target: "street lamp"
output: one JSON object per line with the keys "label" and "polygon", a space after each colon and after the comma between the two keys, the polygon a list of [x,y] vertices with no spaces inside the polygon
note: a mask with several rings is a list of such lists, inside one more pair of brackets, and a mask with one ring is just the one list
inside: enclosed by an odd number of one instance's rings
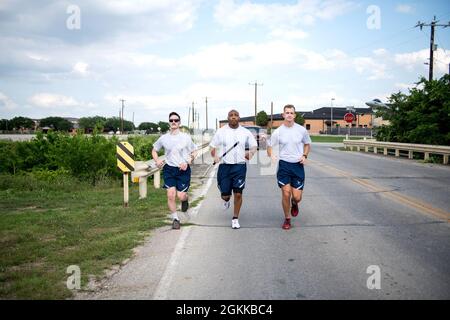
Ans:
{"label": "street lamp", "polygon": [[333,102],[335,99],[336,98],[331,98],[331,116],[330,131],[332,135],[333,118]]}

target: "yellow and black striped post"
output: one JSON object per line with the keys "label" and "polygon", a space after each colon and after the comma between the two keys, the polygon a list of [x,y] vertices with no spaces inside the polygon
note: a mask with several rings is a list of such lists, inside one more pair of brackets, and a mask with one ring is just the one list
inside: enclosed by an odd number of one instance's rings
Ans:
{"label": "yellow and black striped post", "polygon": [[130,143],[126,142],[119,142],[116,147],[117,167],[123,172],[124,192],[124,207],[128,207],[129,198],[128,181],[128,173],[134,170],[135,165],[134,154],[134,148]]}

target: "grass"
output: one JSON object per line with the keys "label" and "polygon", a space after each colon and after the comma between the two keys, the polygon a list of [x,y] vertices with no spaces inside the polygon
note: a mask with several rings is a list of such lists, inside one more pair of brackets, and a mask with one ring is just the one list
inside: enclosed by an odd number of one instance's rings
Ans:
{"label": "grass", "polygon": [[[310,136],[312,141],[312,142],[333,143],[342,143],[345,138],[345,136],[329,136],[323,135],[317,136],[319,135],[315,136]],[[364,138],[362,137],[358,137],[360,136],[354,137],[350,136],[349,139],[352,140],[360,140]]]}
{"label": "grass", "polygon": [[90,275],[102,277],[105,269],[118,264],[132,255],[132,249],[141,243],[151,230],[166,224],[166,203],[165,190],[149,187],[147,199],[139,200],[137,185],[130,185],[130,200],[128,209],[123,207],[123,190],[118,181],[106,181],[95,187],[69,178],[59,181],[48,182],[38,181],[29,176],[0,176],[0,299],[63,299],[72,297],[72,292],[66,288],[66,282],[70,274],[66,274],[67,266],[78,265],[81,270],[81,285],[87,284]]}
{"label": "grass", "polygon": [[190,207],[194,208],[195,207],[202,201],[204,200],[205,196],[200,196],[202,197],[199,197],[193,201],[190,205]]}

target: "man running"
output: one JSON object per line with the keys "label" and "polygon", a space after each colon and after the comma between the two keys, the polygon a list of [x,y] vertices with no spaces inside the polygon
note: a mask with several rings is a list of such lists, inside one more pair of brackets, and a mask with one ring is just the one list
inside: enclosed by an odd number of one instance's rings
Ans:
{"label": "man running", "polygon": [[298,204],[301,202],[305,179],[304,165],[310,151],[311,140],[307,130],[302,126],[294,122],[296,116],[295,107],[289,104],[284,107],[283,116],[284,120],[283,124],[272,133],[267,151],[268,156],[274,161],[278,159],[273,153],[273,147],[279,144],[279,160],[277,174],[278,185],[282,191],[282,203],[285,219],[282,228],[288,231],[291,227],[291,216],[295,217],[299,214]]}
{"label": "man running", "polygon": [[[242,202],[242,193],[245,186],[246,173],[247,169],[246,160],[250,160],[253,156],[257,149],[257,143],[253,135],[250,131],[239,124],[240,117],[239,112],[235,110],[231,110],[228,114],[228,124],[217,130],[210,144],[211,149],[211,153],[215,163],[220,163],[217,176],[218,187],[221,193],[221,197],[224,201],[223,205],[226,210],[230,207],[230,202],[232,191],[234,195],[234,212],[232,220],[232,229],[239,229],[240,227],[238,219]],[[246,152],[246,146],[250,149]]]}
{"label": "man running", "polygon": [[[191,172],[190,165],[195,157],[196,153],[196,146],[189,135],[180,131],[180,118],[179,114],[175,112],[170,112],[169,117],[170,131],[159,138],[154,144],[152,152],[152,156],[158,167],[163,168],[164,188],[167,189],[168,206],[171,213],[172,225],[172,229],[180,229],[180,221],[176,209],[176,196],[181,202],[181,207],[183,212],[187,211],[189,205],[188,200],[188,191],[190,186]],[[165,151],[165,163],[158,158],[158,152],[163,147]]]}

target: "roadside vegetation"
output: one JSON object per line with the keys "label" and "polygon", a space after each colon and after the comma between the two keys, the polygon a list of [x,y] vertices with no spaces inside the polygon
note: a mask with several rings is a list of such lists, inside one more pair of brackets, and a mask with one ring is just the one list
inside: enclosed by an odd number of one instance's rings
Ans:
{"label": "roadside vegetation", "polygon": [[[313,143],[342,143],[345,138],[345,136],[336,136],[318,135],[314,135],[310,136]],[[352,140],[360,140],[364,138],[365,137],[357,136],[349,136],[349,139]]]}
{"label": "roadside vegetation", "polygon": [[[151,230],[166,224],[166,209],[165,190],[153,188],[149,181],[148,199],[138,200],[138,185],[130,185],[130,207],[123,208],[122,175],[116,167],[116,137],[108,139],[95,133],[91,136],[80,134],[74,136],[53,132],[46,135],[40,134],[33,140],[20,142],[0,141],[0,299],[62,299],[71,297],[72,293],[66,286],[66,281],[70,274],[66,274],[67,266],[76,265],[80,267],[82,287],[88,282],[90,274],[101,278],[104,270],[120,263],[132,255],[132,250],[150,234]],[[136,160],[147,160],[156,136],[130,138],[135,148]]]}
{"label": "roadside vegetation", "polygon": [[379,128],[377,132],[377,140],[382,141],[438,145],[450,145],[450,75],[446,74],[438,80],[428,81],[424,78],[420,80],[415,88],[409,90],[409,95],[400,92],[390,95],[388,106],[381,108],[377,111],[377,116],[381,116],[385,120],[390,120],[390,125]]}

